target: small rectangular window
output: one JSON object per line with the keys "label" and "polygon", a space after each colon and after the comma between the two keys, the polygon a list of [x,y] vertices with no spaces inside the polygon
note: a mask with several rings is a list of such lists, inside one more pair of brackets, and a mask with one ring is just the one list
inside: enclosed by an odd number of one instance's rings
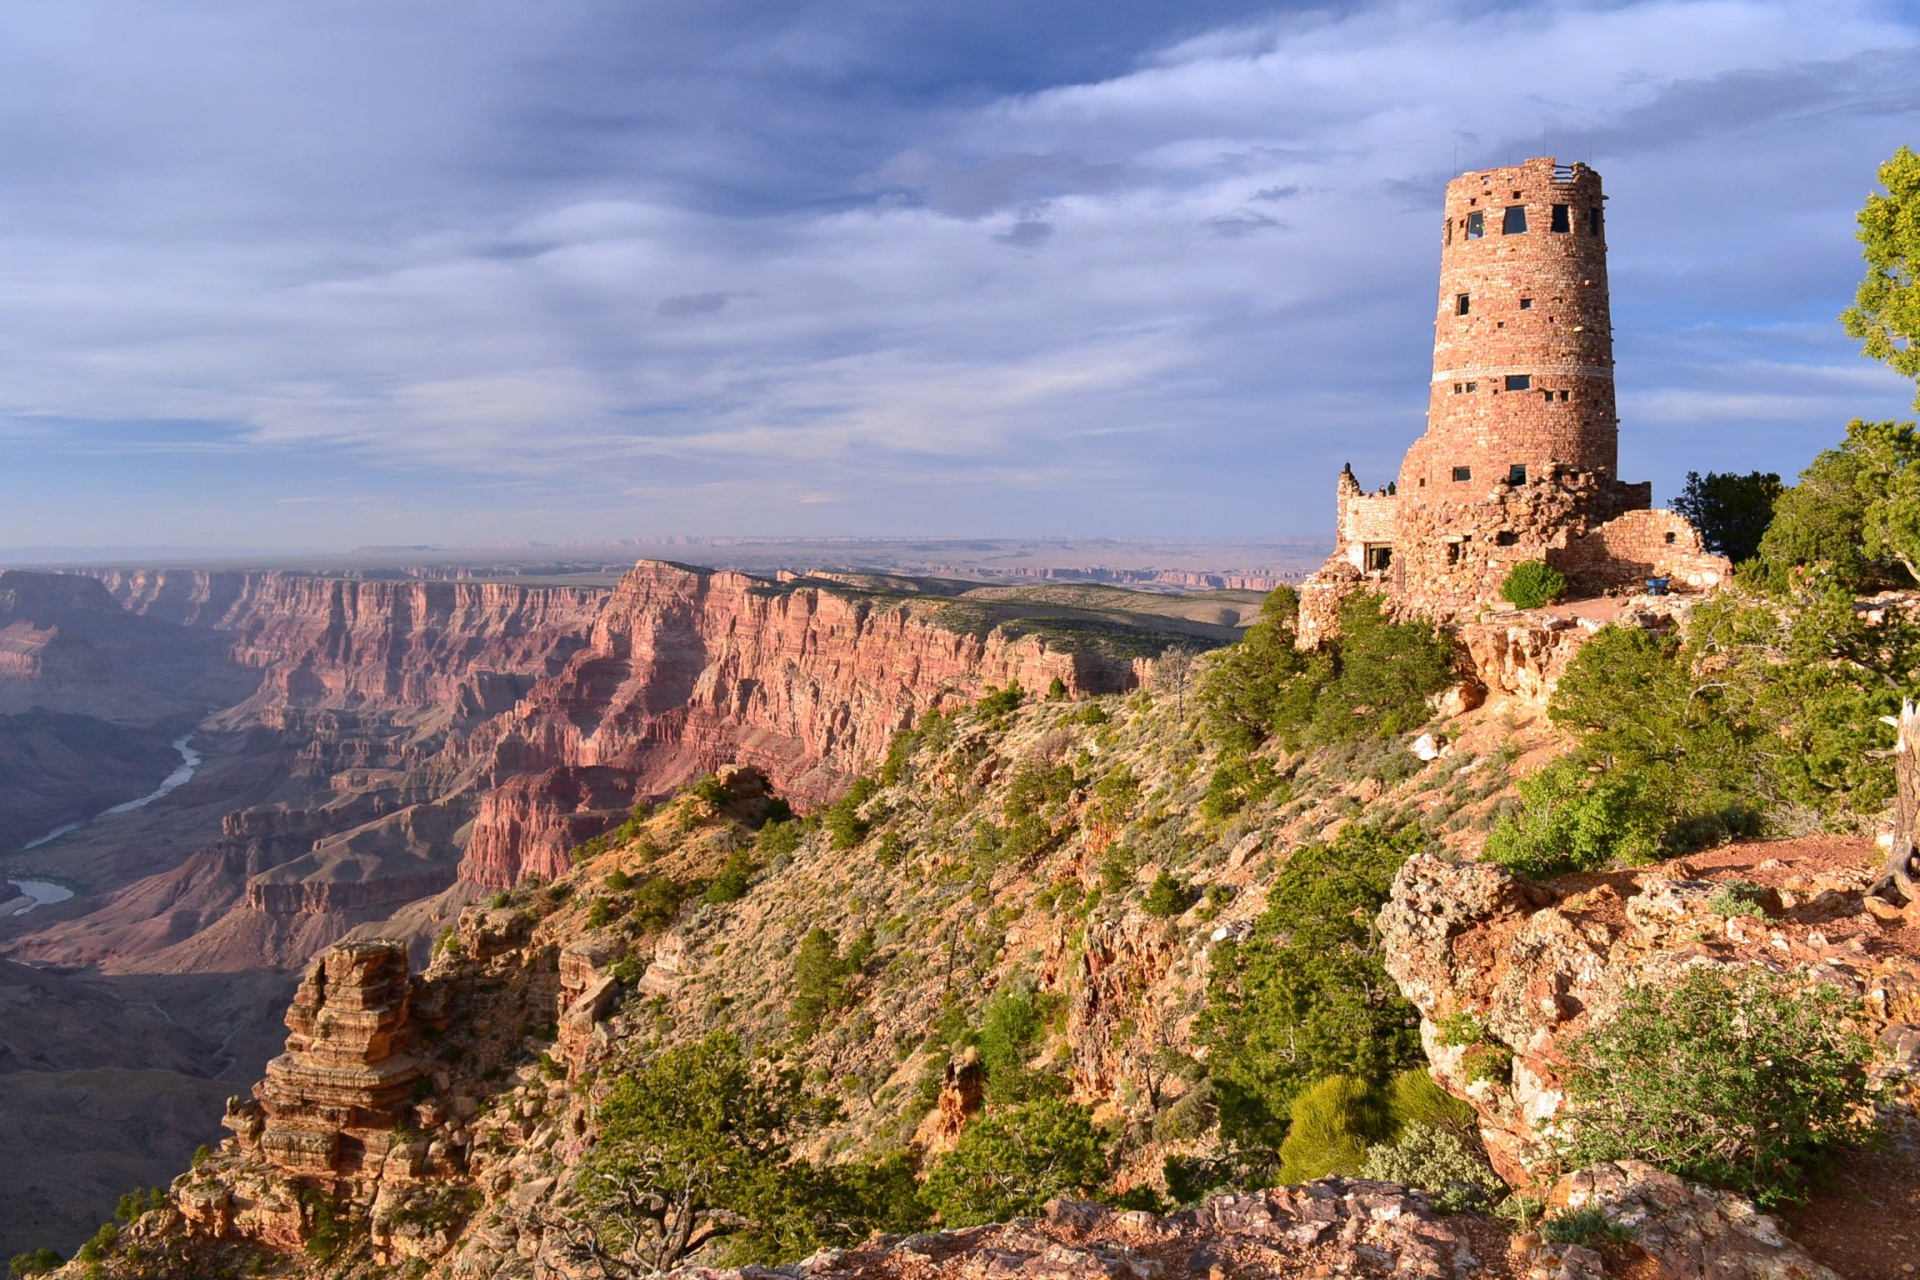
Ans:
{"label": "small rectangular window", "polygon": [[1664,535],[1664,542],[1670,545],[1676,543],[1676,534],[1672,531],[1667,531]]}
{"label": "small rectangular window", "polygon": [[1554,399],[1554,392],[1551,390],[1543,390],[1543,399],[1547,402],[1551,403]]}
{"label": "small rectangular window", "polygon": [[1502,233],[1506,235],[1522,234],[1527,231],[1526,208],[1520,204],[1505,208],[1503,218]]}
{"label": "small rectangular window", "polygon": [[1467,214],[1465,226],[1465,232],[1467,240],[1475,240],[1483,237],[1485,233],[1485,218],[1484,211],[1475,210]]}
{"label": "small rectangular window", "polygon": [[1451,541],[1446,544],[1446,563],[1450,566],[1458,565],[1461,561],[1462,543]]}
{"label": "small rectangular window", "polygon": [[1465,316],[1470,313],[1470,295],[1462,293],[1456,296],[1456,315]]}
{"label": "small rectangular window", "polygon": [[1570,207],[1566,204],[1557,203],[1552,205],[1551,218],[1551,231],[1558,233],[1570,233]]}
{"label": "small rectangular window", "polygon": [[1589,235],[1596,238],[1600,237],[1602,232],[1602,215],[1600,207],[1596,205],[1588,210]]}
{"label": "small rectangular window", "polygon": [[1465,385],[1466,391],[1470,393],[1477,391],[1477,382],[1472,380],[1468,380]]}
{"label": "small rectangular window", "polygon": [[1444,239],[1444,244],[1451,246],[1453,238],[1453,223],[1451,217],[1445,220]]}
{"label": "small rectangular window", "polygon": [[1518,533],[1511,531],[1501,531],[1496,536],[1496,544],[1500,546],[1512,546],[1517,544],[1519,540]]}
{"label": "small rectangular window", "polygon": [[1562,402],[1568,401],[1569,397],[1569,392],[1566,390],[1561,390],[1558,394],[1558,399]]}
{"label": "small rectangular window", "polygon": [[1365,548],[1365,562],[1367,571],[1383,571],[1389,568],[1392,554],[1391,547],[1386,545],[1370,545]]}
{"label": "small rectangular window", "polygon": [[1454,466],[1452,470],[1452,479],[1456,482],[1469,482],[1472,477],[1471,468],[1464,466]]}
{"label": "small rectangular window", "polygon": [[1523,310],[1528,310],[1532,309],[1533,301],[1531,298],[1521,298],[1519,301],[1519,307]]}
{"label": "small rectangular window", "polygon": [[1506,391],[1522,391],[1531,389],[1531,382],[1530,375],[1506,375],[1504,384]]}
{"label": "small rectangular window", "polygon": [[1510,485],[1524,485],[1527,481],[1527,467],[1523,464],[1511,464],[1506,482]]}

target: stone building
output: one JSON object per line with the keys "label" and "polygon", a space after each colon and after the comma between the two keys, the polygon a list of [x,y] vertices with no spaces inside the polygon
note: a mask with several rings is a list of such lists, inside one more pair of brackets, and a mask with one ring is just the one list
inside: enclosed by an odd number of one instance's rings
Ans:
{"label": "stone building", "polygon": [[1706,552],[1696,530],[1676,512],[1651,509],[1651,486],[1617,479],[1618,437],[1606,256],[1604,198],[1599,175],[1588,166],[1543,159],[1459,176],[1447,186],[1427,431],[1408,449],[1397,480],[1367,494],[1348,468],[1338,478],[1336,551],[1302,586],[1302,643],[1328,635],[1343,598],[1357,589],[1381,590],[1403,611],[1448,623],[1500,605],[1499,586],[1514,563],[1542,559],[1566,575],[1576,596],[1644,590],[1648,578],[1667,578],[1678,591],[1710,588],[1731,570],[1725,559]]}

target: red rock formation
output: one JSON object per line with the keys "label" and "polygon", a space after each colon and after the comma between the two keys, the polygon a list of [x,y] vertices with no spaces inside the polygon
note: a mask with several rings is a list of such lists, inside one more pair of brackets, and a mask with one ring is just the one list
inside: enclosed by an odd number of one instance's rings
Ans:
{"label": "red rock formation", "polygon": [[[495,778],[595,766],[627,774],[636,795],[658,795],[726,762],[762,768],[782,793],[803,804],[823,802],[844,787],[854,773],[883,755],[891,736],[930,708],[973,701],[986,686],[1017,682],[1029,690],[1044,690],[1056,677],[1074,694],[1124,689],[1135,679],[1131,664],[1049,649],[1039,638],[978,637],[937,627],[906,603],[883,603],[810,585],[782,586],[739,574],[644,561],[622,579],[593,630],[591,641],[559,674],[538,683],[507,720],[491,728],[489,769]],[[550,875],[563,868],[549,854],[610,824],[603,805],[598,827],[564,804],[576,782],[521,782],[486,798],[461,875],[477,883],[503,887],[530,870]]]}
{"label": "red rock formation", "polygon": [[284,572],[226,573],[178,570],[108,571],[101,580],[128,611],[230,633],[234,661],[266,672],[265,686],[252,704],[300,707],[412,707],[468,701],[471,711],[489,714],[512,704],[532,677],[556,671],[583,642],[608,594],[597,587],[527,587],[504,583],[373,581],[303,576]]}

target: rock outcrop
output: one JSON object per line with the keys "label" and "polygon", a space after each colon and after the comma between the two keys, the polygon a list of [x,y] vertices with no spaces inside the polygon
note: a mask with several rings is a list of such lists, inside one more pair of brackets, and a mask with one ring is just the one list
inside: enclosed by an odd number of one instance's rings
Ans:
{"label": "rock outcrop", "polygon": [[[1630,987],[1671,982],[1686,968],[1759,965],[1835,986],[1862,999],[1867,1029],[1892,1051],[1878,1069],[1892,1081],[1904,1081],[1920,1062],[1920,956],[1897,911],[1884,920],[1862,896],[1878,860],[1870,843],[1829,838],[1733,846],[1675,864],[1534,885],[1490,863],[1451,863],[1419,854],[1404,864],[1380,920],[1388,970],[1422,1015],[1421,1036],[1437,1080],[1475,1106],[1490,1155],[1503,1176],[1524,1187],[1556,1171],[1548,1133],[1563,1103],[1564,1041],[1612,1014]],[[1778,906],[1762,918],[1713,910],[1716,879],[1737,878],[1765,885]],[[1484,1044],[1443,1035],[1441,1024],[1462,1015],[1485,1032]],[[1486,1063],[1511,1058],[1511,1070],[1489,1071]]]}
{"label": "rock outcrop", "polygon": [[657,796],[725,762],[756,766],[799,804],[818,804],[842,790],[858,770],[883,756],[890,738],[929,709],[970,702],[991,684],[1045,691],[1056,678],[1074,695],[1130,688],[1137,678],[1132,662],[1052,649],[1040,638],[956,632],[926,619],[912,603],[878,600],[802,583],[777,584],[739,574],[644,561],[622,579],[595,625],[589,642],[559,674],[539,682],[508,716],[476,738],[495,787],[515,775],[547,775],[492,795],[478,816],[461,877],[483,885],[506,886],[528,871],[553,874],[553,851],[618,821],[602,807],[619,773],[636,796]]}

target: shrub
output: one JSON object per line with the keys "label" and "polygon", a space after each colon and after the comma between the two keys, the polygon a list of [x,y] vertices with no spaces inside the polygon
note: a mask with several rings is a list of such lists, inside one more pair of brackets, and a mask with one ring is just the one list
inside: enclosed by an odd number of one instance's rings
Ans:
{"label": "shrub", "polygon": [[1193,904],[1197,897],[1192,888],[1163,870],[1156,877],[1144,898],[1143,907],[1149,914],[1163,918],[1170,918],[1182,914]]}
{"label": "shrub", "polygon": [[616,869],[609,873],[605,879],[605,887],[611,892],[625,892],[632,888],[633,882],[632,877],[624,869]]}
{"label": "shrub", "polygon": [[1028,1064],[1040,1047],[1049,1021],[1061,1002],[1060,997],[1036,994],[1029,983],[1022,981],[1009,984],[987,1002],[982,1012],[978,1050],[986,1078],[987,1099],[994,1104],[1020,1102],[1058,1092],[1060,1080],[1046,1072],[1031,1069]]}
{"label": "shrub", "polygon": [[1064,682],[1059,676],[1055,676],[1050,681],[1046,697],[1048,701],[1058,701],[1065,700],[1068,696],[1069,692]]}
{"label": "shrub", "polygon": [[877,787],[871,778],[862,777],[856,779],[847,792],[825,810],[822,819],[835,850],[852,849],[866,839],[872,824],[860,816],[859,810],[873,795]]}
{"label": "shrub", "polygon": [[634,891],[633,918],[644,928],[651,930],[663,929],[672,924],[689,892],[687,887],[667,876],[652,876]]}
{"label": "shrub", "polygon": [[43,1248],[14,1255],[9,1263],[12,1275],[17,1280],[25,1280],[26,1277],[39,1275],[58,1269],[65,1259],[53,1249]]}
{"label": "shrub", "polygon": [[720,873],[705,891],[703,899],[706,903],[716,905],[734,902],[746,895],[752,875],[758,870],[758,866],[750,852],[741,848],[730,854]]}
{"label": "shrub", "polygon": [[1568,584],[1564,575],[1542,560],[1528,560],[1514,564],[1501,584],[1500,595],[1520,609],[1537,609],[1553,603],[1566,591]]}
{"label": "shrub", "polygon": [[1738,1190],[1766,1205],[1792,1199],[1836,1150],[1865,1137],[1866,1071],[1872,1046],[1845,1022],[1846,1001],[1824,984],[1802,992],[1757,969],[1729,976],[1693,968],[1668,987],[1644,986],[1630,990],[1616,1016],[1567,1044],[1567,1154],[1576,1166],[1628,1158],[1645,1159],[1675,1173]]}
{"label": "shrub", "polygon": [[806,934],[796,955],[788,1017],[789,1024],[798,1039],[807,1039],[817,1032],[827,1014],[838,1011],[846,1005],[847,979],[857,967],[841,956],[834,933],[817,925]]}
{"label": "shrub", "polygon": [[1435,1207],[1444,1213],[1486,1208],[1504,1197],[1508,1189],[1488,1162],[1476,1138],[1469,1138],[1456,1130],[1428,1123],[1416,1122],[1402,1127],[1394,1141],[1369,1147],[1361,1172],[1366,1178],[1399,1183],[1431,1192]]}
{"label": "shrub", "polygon": [[93,1236],[81,1245],[76,1254],[76,1259],[83,1262],[93,1263],[102,1260],[117,1244],[119,1236],[119,1228],[116,1222],[109,1221],[101,1225]]}
{"label": "shrub", "polygon": [[1764,904],[1765,888],[1755,883],[1735,880],[1722,883],[1715,890],[1708,900],[1708,909],[1724,917],[1743,916],[1755,918],[1764,918],[1768,915]]}
{"label": "shrub", "polygon": [[1447,1092],[1434,1081],[1427,1067],[1422,1065],[1404,1071],[1394,1077],[1387,1088],[1387,1105],[1395,1127],[1426,1125],[1466,1135],[1477,1135],[1478,1122],[1477,1114],[1471,1104]]}
{"label": "shrub", "polygon": [[1284,788],[1285,782],[1269,760],[1230,753],[1224,755],[1210,779],[1200,805],[1202,815],[1211,821],[1221,821],[1239,812],[1250,804],[1258,803]]}
{"label": "shrub", "polygon": [[1287,1134],[1279,1149],[1282,1183],[1304,1182],[1332,1174],[1359,1175],[1365,1163],[1368,1146],[1386,1136],[1391,1122],[1381,1098],[1366,1082],[1343,1075],[1321,1080],[1297,1096],[1292,1103]]}
{"label": "shrub", "polygon": [[988,719],[1015,711],[1025,700],[1025,692],[1017,681],[1012,681],[1004,688],[988,686],[983,697],[976,704],[976,709],[980,716]]}
{"label": "shrub", "polygon": [[1673,502],[1673,509],[1688,519],[1701,534],[1706,549],[1725,556],[1737,564],[1754,558],[1773,516],[1775,505],[1783,490],[1780,475],[1755,471],[1743,474],[1709,472],[1704,476],[1689,470],[1682,494]]}
{"label": "shrub", "polygon": [[1391,833],[1354,824],[1331,843],[1302,845],[1279,871],[1269,891],[1267,907],[1247,941],[1216,943],[1200,1032],[1209,1047],[1209,1066],[1220,1097],[1221,1131],[1227,1139],[1275,1145],[1284,1134],[1291,1101],[1312,1082],[1338,1074],[1381,1085],[1397,1073],[1424,1061],[1417,1032],[1418,1017],[1386,974],[1374,921],[1400,865],[1425,840],[1417,828]]}
{"label": "shrub", "polygon": [[1631,1242],[1634,1234],[1632,1228],[1611,1218],[1597,1206],[1583,1209],[1566,1211],[1543,1220],[1539,1228],[1542,1238],[1553,1245],[1580,1245],[1592,1248],[1616,1247]]}
{"label": "shrub", "polygon": [[1036,1213],[1048,1199],[1061,1195],[1089,1196],[1107,1179],[1108,1161],[1105,1145],[1085,1108],[1050,1097],[979,1117],[964,1130],[955,1149],[937,1162],[925,1185],[925,1196],[947,1227],[962,1227]]}
{"label": "shrub", "polygon": [[1646,797],[1639,778],[1632,774],[1590,775],[1578,760],[1565,757],[1517,784],[1523,808],[1519,815],[1502,815],[1486,841],[1485,856],[1517,874],[1540,879],[1572,871],[1592,871],[1614,865],[1644,863],[1656,856],[1667,815],[1662,807]]}
{"label": "shrub", "polygon": [[586,928],[602,928],[611,922],[615,915],[613,903],[605,897],[597,897],[591,903],[585,920]]}
{"label": "shrub", "polygon": [[799,823],[791,820],[770,821],[761,827],[755,838],[755,849],[764,858],[768,859],[791,854],[800,846],[801,828]]}

